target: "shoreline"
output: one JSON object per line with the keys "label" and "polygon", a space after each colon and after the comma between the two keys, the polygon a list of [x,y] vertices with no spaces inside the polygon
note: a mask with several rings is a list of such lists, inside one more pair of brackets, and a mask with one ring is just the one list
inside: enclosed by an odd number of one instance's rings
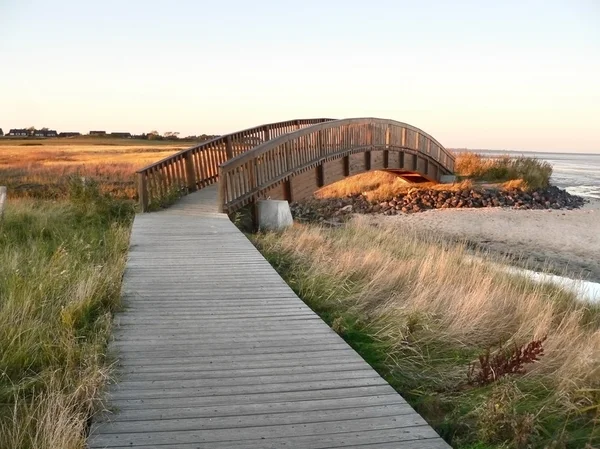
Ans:
{"label": "shoreline", "polygon": [[455,209],[435,209],[416,214],[404,214],[392,216],[369,216],[373,222],[397,223],[408,226],[417,231],[431,231],[443,238],[464,243],[473,249],[487,253],[493,257],[509,260],[511,264],[534,271],[547,272],[575,279],[600,282],[600,200],[586,197],[587,203],[581,209],[565,210],[518,210],[505,208]]}

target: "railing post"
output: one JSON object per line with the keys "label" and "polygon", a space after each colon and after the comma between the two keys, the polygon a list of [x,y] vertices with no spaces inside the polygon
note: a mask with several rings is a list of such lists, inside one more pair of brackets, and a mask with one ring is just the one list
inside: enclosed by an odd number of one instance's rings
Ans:
{"label": "railing post", "polygon": [[146,174],[143,170],[143,172],[138,172],[138,191],[139,201],[140,207],[142,212],[146,212],[148,209],[148,196],[147,181]]}
{"label": "railing post", "polygon": [[193,155],[192,151],[186,152],[184,157],[185,161],[186,175],[186,185],[189,192],[193,192],[197,190],[196,179],[193,159]]}
{"label": "railing post", "polygon": [[317,146],[319,150],[320,157],[324,157],[325,155],[325,151],[323,143],[323,132],[324,131],[320,130],[318,131],[317,132]]}
{"label": "railing post", "polygon": [[391,132],[389,124],[386,125],[385,138],[385,149],[383,153],[383,162],[384,168],[388,168],[389,166],[389,156],[390,140],[390,136]]}
{"label": "railing post", "polygon": [[6,202],[7,194],[7,187],[5,186],[0,186],[0,221],[2,221]]}
{"label": "railing post", "polygon": [[390,135],[391,135],[390,125],[388,124],[386,128],[385,143],[386,149],[389,149],[391,137]]}
{"label": "railing post", "polygon": [[231,137],[229,134],[226,138],[226,154],[227,160],[228,160],[233,158],[233,154]]}
{"label": "railing post", "polygon": [[300,128],[300,120],[295,120],[295,124],[294,125],[296,130],[299,130]]}
{"label": "railing post", "polygon": [[219,212],[224,213],[225,211],[226,196],[227,192],[226,191],[226,180],[223,174],[223,170],[222,166],[218,166],[218,208]]}
{"label": "railing post", "polygon": [[268,126],[265,126],[263,131],[264,135],[263,138],[265,143],[266,142],[270,140],[270,130]]}

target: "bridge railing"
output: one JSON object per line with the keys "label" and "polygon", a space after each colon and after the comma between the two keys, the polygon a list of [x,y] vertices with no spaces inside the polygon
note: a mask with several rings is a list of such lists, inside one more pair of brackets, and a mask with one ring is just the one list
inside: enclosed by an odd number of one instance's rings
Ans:
{"label": "bridge railing", "polygon": [[219,165],[254,148],[259,145],[288,133],[316,124],[326,122],[333,119],[321,118],[317,119],[303,119],[267,124],[218,137],[195,146],[176,153],[137,171],[139,202],[142,211],[146,211],[164,201],[171,196],[185,194],[214,183],[218,180]]}
{"label": "bridge railing", "polygon": [[370,118],[329,121],[311,126],[266,142],[246,153],[235,157],[220,166],[219,199],[221,211],[230,212],[260,197],[266,190],[298,173],[317,166],[325,161],[339,158],[355,152],[370,150],[398,150],[418,156],[439,166],[443,172],[450,174],[454,171],[454,156],[430,135],[417,128],[407,124],[391,120]]}

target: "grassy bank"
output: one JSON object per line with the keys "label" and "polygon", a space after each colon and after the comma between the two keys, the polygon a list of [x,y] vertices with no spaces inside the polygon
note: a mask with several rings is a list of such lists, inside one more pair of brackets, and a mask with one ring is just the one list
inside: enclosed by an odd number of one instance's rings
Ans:
{"label": "grassy bank", "polygon": [[43,201],[28,199],[11,199],[0,226],[0,448],[19,448],[66,449],[83,448],[88,419],[96,404],[99,389],[105,382],[109,371],[105,355],[112,313],[119,307],[121,277],[123,272],[133,211],[132,204],[110,199],[99,194],[96,186],[71,183],[68,198],[57,201]]}
{"label": "grassy bank", "polygon": [[544,188],[549,185],[552,172],[552,165],[536,158],[503,156],[499,157],[485,157],[476,153],[464,152],[456,155],[456,160],[455,167],[456,173],[460,178],[478,181],[501,183],[507,182],[514,187],[520,187],[526,190]]}
{"label": "grassy bank", "polygon": [[255,243],[298,294],[371,363],[435,428],[455,448],[525,448],[529,447],[578,448],[600,445],[600,310],[576,301],[572,295],[552,286],[536,284],[526,279],[496,272],[492,265],[469,263],[465,248],[438,241],[431,237],[389,227],[374,227],[356,218],[351,224],[341,228],[323,228],[315,226],[297,226],[281,234],[261,234],[254,237]]}

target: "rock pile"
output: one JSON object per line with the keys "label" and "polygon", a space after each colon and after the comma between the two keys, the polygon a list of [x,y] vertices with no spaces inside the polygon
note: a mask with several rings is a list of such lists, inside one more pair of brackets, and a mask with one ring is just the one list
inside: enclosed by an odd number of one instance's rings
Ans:
{"label": "rock pile", "polygon": [[328,199],[312,199],[291,204],[291,208],[294,218],[306,221],[319,221],[332,220],[336,222],[343,221],[344,217],[352,213],[372,213],[390,215],[421,212],[432,209],[459,208],[506,207],[517,209],[572,209],[582,207],[586,200],[553,186],[548,188],[528,192],[521,190],[506,190],[477,188],[453,191],[447,190],[420,189],[416,188],[411,189],[405,194],[396,196],[386,201],[376,202],[371,202],[362,194],[342,198]]}

